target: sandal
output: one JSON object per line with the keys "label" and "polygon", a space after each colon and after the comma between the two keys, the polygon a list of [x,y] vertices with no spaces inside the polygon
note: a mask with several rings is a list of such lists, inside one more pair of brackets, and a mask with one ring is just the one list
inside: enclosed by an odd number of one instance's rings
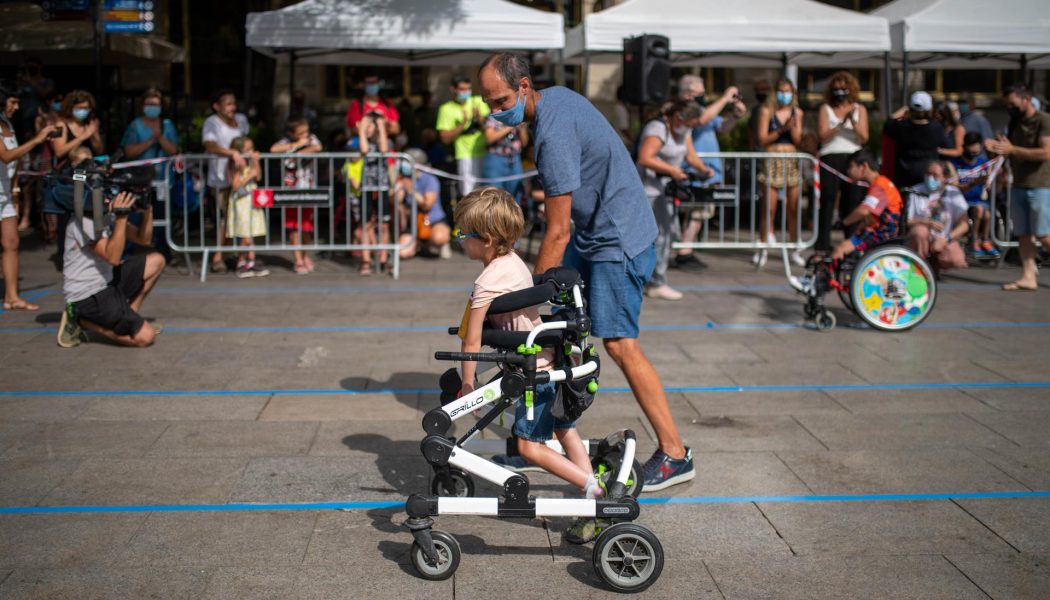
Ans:
{"label": "sandal", "polygon": [[359,271],[359,275],[364,276],[372,276],[372,269],[370,263],[365,262],[360,265]]}
{"label": "sandal", "polygon": [[311,271],[306,265],[302,264],[298,264],[294,266],[293,270],[296,274],[303,275],[309,274]]}
{"label": "sandal", "polygon": [[1001,287],[1002,291],[1036,291],[1036,287],[1023,286],[1016,282],[1012,282],[1008,283],[1004,283]]}
{"label": "sandal", "polygon": [[29,312],[38,311],[40,307],[23,299],[19,299],[13,302],[3,302],[2,307],[4,311],[25,311]]}

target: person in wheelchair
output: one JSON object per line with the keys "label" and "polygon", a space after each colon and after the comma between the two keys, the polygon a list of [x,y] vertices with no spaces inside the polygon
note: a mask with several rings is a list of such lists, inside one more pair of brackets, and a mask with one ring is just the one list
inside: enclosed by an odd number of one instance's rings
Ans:
{"label": "person in wheelchair", "polygon": [[955,186],[947,183],[948,167],[942,160],[933,160],[926,166],[924,183],[908,195],[907,245],[923,258],[928,260],[937,274],[952,268],[965,268],[967,264],[963,248],[959,241],[969,230],[967,215],[967,203],[960,190]]}
{"label": "person in wheelchair", "polygon": [[842,221],[842,226],[846,228],[857,226],[854,234],[843,241],[835,248],[831,255],[833,266],[854,251],[862,252],[882,242],[899,236],[903,203],[899,192],[890,179],[880,174],[878,161],[870,150],[863,149],[849,156],[848,176],[854,180],[868,184],[867,193],[863,201],[848,215]]}
{"label": "person in wheelchair", "polygon": [[[478,352],[481,348],[482,330],[487,320],[491,327],[515,331],[530,331],[542,322],[537,307],[491,316],[487,314],[491,302],[499,296],[534,286],[531,271],[512,249],[524,230],[524,216],[519,206],[507,191],[500,188],[488,187],[474,190],[456,204],[454,218],[457,228],[455,235],[469,258],[481,261],[485,267],[474,283],[474,289],[460,328],[463,352]],[[594,476],[588,454],[573,422],[557,421],[551,411],[556,395],[555,383],[544,383],[536,386],[533,404],[533,419],[527,419],[527,401],[517,403],[513,430],[521,456],[582,490],[588,499],[600,497],[604,492]],[[460,397],[473,392],[477,363],[465,360],[462,364]],[[551,349],[542,349],[536,358],[539,370],[550,370],[553,357]],[[565,457],[544,444],[556,436],[565,451]]]}

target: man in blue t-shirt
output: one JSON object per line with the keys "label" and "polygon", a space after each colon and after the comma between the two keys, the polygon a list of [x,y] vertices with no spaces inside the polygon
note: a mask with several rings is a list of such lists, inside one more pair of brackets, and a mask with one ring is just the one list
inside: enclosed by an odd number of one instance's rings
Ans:
{"label": "man in blue t-shirt", "polygon": [[[544,196],[547,227],[534,269],[539,273],[564,263],[577,269],[584,278],[593,335],[602,338],[606,350],[623,372],[658,437],[659,449],[644,466],[644,491],[656,491],[695,477],[690,450],[682,444],[658,375],[642,351],[637,339],[643,287],[655,267],[656,222],[638,173],[618,134],[604,117],[586,98],[562,86],[537,91],[532,84],[527,60],[510,53],[496,53],[484,61],[479,73],[479,89],[494,118],[511,127],[527,121],[532,127],[536,164]],[[570,220],[576,227],[570,238]]]}

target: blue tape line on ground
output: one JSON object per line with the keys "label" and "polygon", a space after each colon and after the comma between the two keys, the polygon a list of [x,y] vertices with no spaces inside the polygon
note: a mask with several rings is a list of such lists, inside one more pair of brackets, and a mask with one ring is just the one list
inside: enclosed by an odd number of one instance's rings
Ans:
{"label": "blue tape line on ground", "polygon": [[[448,326],[436,326],[232,326],[226,327],[210,326],[165,326],[165,332],[176,333],[363,333],[386,332],[404,333],[423,332],[445,332]],[[641,331],[741,330],[782,330],[808,328],[804,324],[752,323],[716,323],[709,321],[702,324],[659,324],[641,325]],[[989,329],[1046,328],[1050,327],[1050,321],[1014,322],[929,322],[918,325],[919,329]],[[49,326],[15,327],[0,328],[0,334],[9,333],[56,333],[58,328]]]}
{"label": "blue tape line on ground", "polygon": [[[249,395],[351,395],[374,394],[435,394],[441,391],[437,388],[331,388],[327,389],[269,389],[221,390],[32,390],[26,391],[0,390],[0,397],[69,396],[226,396]],[[841,384],[780,385],[673,386],[664,388],[666,392],[708,393],[713,392],[754,392],[848,390],[918,390],[941,389],[1005,389],[1050,387],[1050,381],[1029,381],[1025,382],[985,382]],[[601,389],[605,393],[631,393],[630,387],[610,387]]]}
{"label": "blue tape line on ground", "polygon": [[[399,508],[404,506],[404,501],[349,501],[336,502],[237,504],[102,505],[66,506],[30,506],[0,507],[0,514],[56,514],[85,513],[242,511],[333,510],[359,510]],[[949,500],[1050,498],[1050,491],[1015,491],[1011,492],[969,492],[947,493],[826,495],[772,496],[680,497],[647,497],[638,499],[640,504],[666,505],[677,504],[775,503],[843,502],[926,501]]]}

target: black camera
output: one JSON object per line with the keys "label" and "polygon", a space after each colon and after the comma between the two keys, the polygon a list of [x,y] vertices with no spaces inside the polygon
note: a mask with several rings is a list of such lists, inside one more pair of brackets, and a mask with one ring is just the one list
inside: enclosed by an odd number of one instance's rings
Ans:
{"label": "black camera", "polygon": [[52,131],[47,135],[47,139],[53,139],[61,137],[61,136],[63,132],[59,129],[56,129]]}
{"label": "black camera", "polygon": [[121,192],[131,193],[135,201],[130,208],[113,211],[117,214],[126,214],[134,210],[144,210],[151,207],[156,198],[156,192],[152,184],[154,176],[153,168],[148,166],[114,172],[109,166],[108,162],[97,163],[93,161],[85,160],[73,168],[73,181],[84,183],[84,198],[80,199],[84,215],[91,215],[94,211],[94,203],[90,197],[96,192],[101,192],[103,205],[108,207]]}

